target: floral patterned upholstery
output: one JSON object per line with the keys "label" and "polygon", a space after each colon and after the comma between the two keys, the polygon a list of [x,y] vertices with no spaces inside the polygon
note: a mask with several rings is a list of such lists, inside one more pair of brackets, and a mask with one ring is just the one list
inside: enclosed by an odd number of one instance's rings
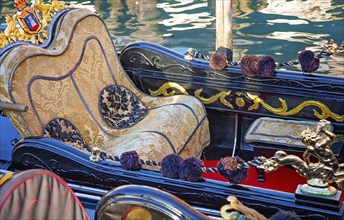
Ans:
{"label": "floral patterned upholstery", "polygon": [[78,149],[83,150],[90,152],[91,152],[91,150],[76,127],[76,126],[72,124],[72,123],[65,119],[60,118],[56,118],[47,123],[47,124],[44,130],[43,136],[46,137],[55,139],[66,143]]}
{"label": "floral patterned upholstery", "polygon": [[147,115],[148,111],[144,105],[134,93],[122,86],[111,85],[103,89],[101,92],[99,100],[99,109],[104,120],[109,126],[117,129],[126,128],[134,125],[143,119]]}
{"label": "floral patterned upholstery", "polygon": [[93,147],[99,147],[107,152],[118,156],[125,151],[136,150],[142,159],[160,160],[169,153],[176,153],[183,157],[200,156],[202,149],[210,143],[209,128],[205,109],[201,102],[192,96],[153,97],[139,91],[127,76],[118,60],[112,40],[104,23],[97,15],[85,9],[75,9],[68,12],[61,20],[53,41],[46,48],[27,44],[14,47],[1,57],[0,88],[2,101],[27,105],[30,109],[23,113],[11,111],[5,111],[22,137],[43,136],[54,138],[67,143],[81,150],[88,150]]}
{"label": "floral patterned upholstery", "polygon": [[[261,143],[280,146],[280,145],[298,148],[305,148],[305,147],[301,140],[300,136],[302,132],[308,128],[315,131],[318,124],[318,121],[305,121],[287,120],[275,118],[266,117],[262,117],[257,119],[252,123],[245,136],[245,141],[248,143]],[[328,124],[327,128],[329,131],[333,131],[333,126]]]}

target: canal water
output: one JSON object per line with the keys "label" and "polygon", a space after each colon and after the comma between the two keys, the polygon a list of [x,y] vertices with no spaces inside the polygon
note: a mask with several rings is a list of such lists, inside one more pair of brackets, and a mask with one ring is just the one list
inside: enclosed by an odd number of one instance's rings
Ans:
{"label": "canal water", "polygon": [[[253,54],[258,56],[269,55],[274,57],[277,62],[284,62],[296,59],[299,52],[305,49],[319,52],[324,44],[332,39],[339,45],[344,39],[344,4],[342,0],[233,0],[233,14],[234,61],[247,54]],[[118,49],[122,49],[125,44],[136,41],[148,41],[163,45],[183,53],[189,48],[197,49],[206,55],[212,55],[215,50],[216,23],[215,18],[215,0],[107,0],[73,1],[65,0],[66,5],[71,5],[88,8],[95,11],[104,19]],[[344,54],[321,59],[321,67],[316,73],[344,77]],[[5,15],[12,15],[16,11],[13,6],[13,0],[0,0],[0,22],[5,23]],[[300,70],[299,66],[287,68],[291,70]],[[29,6],[31,1],[27,0]]]}

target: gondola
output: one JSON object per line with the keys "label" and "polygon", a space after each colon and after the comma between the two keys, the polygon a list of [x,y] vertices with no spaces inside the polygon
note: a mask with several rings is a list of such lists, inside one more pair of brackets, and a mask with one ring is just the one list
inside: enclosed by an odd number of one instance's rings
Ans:
{"label": "gondola", "polygon": [[[0,50],[1,76],[1,168],[5,174],[11,170],[14,176],[37,169],[61,182],[65,181],[86,209],[92,218],[106,219],[106,213],[117,212],[116,218],[125,219],[129,211],[138,211],[144,216],[148,207],[148,213],[152,218],[182,219],[225,218],[227,214],[236,213],[242,217],[248,214],[232,205],[228,211],[219,211],[230,203],[228,196],[234,197],[261,219],[291,215],[297,219],[343,219],[344,205],[342,197],[344,181],[344,78],[275,69],[272,77],[258,77],[243,74],[243,69],[239,62],[233,62],[221,70],[213,70],[208,61],[189,54],[182,54],[154,43],[140,42],[130,43],[118,54],[103,19],[87,9],[66,8],[58,0],[46,5],[40,2],[27,7],[24,0],[19,0],[15,3],[20,12],[15,18],[25,32],[12,30],[0,32],[1,44],[6,46]],[[327,45],[327,51],[333,54],[343,49],[333,44]],[[21,33],[23,39],[31,40],[30,44],[17,38]]]}

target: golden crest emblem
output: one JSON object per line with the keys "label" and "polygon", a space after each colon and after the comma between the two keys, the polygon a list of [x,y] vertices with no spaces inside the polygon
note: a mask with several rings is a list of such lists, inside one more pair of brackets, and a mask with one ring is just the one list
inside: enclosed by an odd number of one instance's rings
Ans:
{"label": "golden crest emblem", "polygon": [[20,26],[26,33],[32,34],[36,34],[41,30],[42,26],[42,22],[39,14],[38,13],[37,9],[34,7],[27,8],[25,0],[19,0],[14,3],[14,5],[19,11],[17,18]]}
{"label": "golden crest emblem", "polygon": [[[44,42],[48,37],[48,31],[46,30],[50,25],[49,23],[56,14],[58,12],[65,8],[64,2],[56,0],[51,0],[49,4],[44,4],[42,1],[44,0],[35,0],[30,7],[27,7],[26,0],[15,0],[14,5],[18,10],[18,12],[12,16],[6,15],[6,22],[7,26],[4,32],[0,31],[0,50],[6,46],[10,43],[18,41],[23,41],[30,42],[34,44],[39,44]],[[18,22],[19,26],[15,24]]]}

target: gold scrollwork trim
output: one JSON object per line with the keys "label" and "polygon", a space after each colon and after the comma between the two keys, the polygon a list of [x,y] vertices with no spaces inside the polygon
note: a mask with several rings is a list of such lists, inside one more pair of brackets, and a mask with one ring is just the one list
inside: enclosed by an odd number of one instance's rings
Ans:
{"label": "gold scrollwork trim", "polygon": [[[273,107],[267,103],[257,95],[253,94],[247,92],[247,97],[253,101],[252,105],[248,107],[248,111],[252,111],[258,109],[260,105],[265,109],[274,114],[284,116],[291,116],[297,114],[305,108],[309,106],[313,106],[318,107],[321,111],[321,113],[314,109],[313,110],[315,117],[321,119],[325,119],[330,117],[339,122],[344,121],[344,115],[339,115],[334,113],[324,104],[318,101],[312,100],[305,101],[300,104],[296,107],[290,110],[288,110],[287,102],[282,98],[278,98],[281,103],[281,107],[277,108]],[[233,105],[226,100],[226,97],[230,95],[232,91],[223,92],[225,91],[219,92],[219,93],[207,98],[201,96],[203,89],[198,89],[194,92],[194,96],[200,100],[207,105],[211,104],[219,100],[221,103],[229,108],[234,109]],[[151,95],[156,96],[160,95],[167,96],[171,96],[175,95],[176,90],[183,94],[190,95],[182,86],[177,83],[169,82],[165,82],[159,89],[155,91],[149,90]],[[236,104],[240,107],[244,107],[245,103],[244,99],[239,97],[240,100],[236,99]],[[237,92],[236,95],[240,96],[244,94]],[[168,92],[169,89],[172,89],[172,91]]]}
{"label": "gold scrollwork trim", "polygon": [[200,94],[202,93],[203,89],[199,89],[194,92],[196,98],[200,99],[202,102],[203,103],[208,105],[209,104],[216,102],[218,100],[220,100],[221,103],[230,108],[233,109],[233,105],[226,100],[226,96],[230,95],[231,91],[223,92],[223,91],[219,93],[208,98],[202,97]]}
{"label": "gold scrollwork trim", "polygon": [[[167,82],[163,84],[158,90],[154,91],[153,91],[149,89],[150,94],[153,96],[157,96],[161,95],[166,96],[171,96],[175,95],[176,90],[173,90],[174,89],[178,90],[180,92],[185,95],[189,95],[189,93],[181,86],[177,83],[169,82]],[[171,92],[168,92],[168,89],[172,89],[172,90]]]}
{"label": "gold scrollwork trim", "polygon": [[[155,91],[153,91],[149,89],[150,94],[153,96],[163,95],[164,96],[171,96],[175,95],[176,90],[177,90],[183,94],[188,95],[190,94],[182,87],[182,86],[177,83],[169,82],[165,82],[159,89]],[[233,105],[226,100],[226,96],[230,95],[231,91],[223,92],[221,92],[208,98],[202,97],[201,94],[203,90],[204,89],[199,89],[194,92],[194,96],[200,100],[202,101],[202,103],[207,105],[215,102],[219,99],[221,103],[230,108],[233,109]],[[169,89],[172,89],[172,92],[168,92]]]}
{"label": "gold scrollwork trim", "polygon": [[288,107],[286,101],[280,97],[279,100],[281,103],[281,107],[279,108],[275,108],[266,103],[266,102],[256,95],[251,94],[247,93],[248,97],[253,100],[254,103],[248,108],[249,111],[256,110],[261,104],[264,109],[265,109],[277,115],[285,116],[289,116],[294,115],[298,113],[306,107],[310,106],[314,106],[318,107],[321,111],[321,113],[314,109],[313,110],[315,116],[320,119],[325,119],[330,117],[337,121],[342,122],[344,119],[344,115],[339,115],[334,113],[324,104],[318,101],[312,100],[305,101],[300,104],[294,108],[288,111]]}

